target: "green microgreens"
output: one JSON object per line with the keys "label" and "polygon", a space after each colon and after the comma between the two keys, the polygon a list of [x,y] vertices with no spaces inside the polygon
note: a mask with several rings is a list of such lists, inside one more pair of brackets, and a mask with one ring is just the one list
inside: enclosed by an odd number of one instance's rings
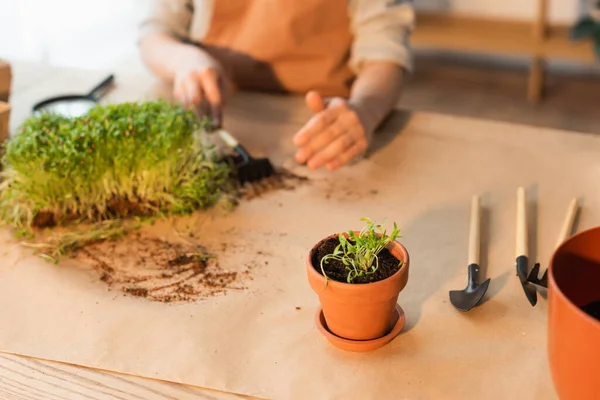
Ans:
{"label": "green microgreens", "polygon": [[96,107],[82,117],[72,118],[47,113],[30,116],[5,145],[0,176],[0,220],[21,229],[31,228],[37,214],[44,213],[52,215],[58,222],[76,219],[80,222],[95,222],[120,216],[111,211],[111,201],[124,201],[153,215],[185,214],[214,205],[222,195],[235,188],[231,175],[232,166],[219,160],[213,145],[208,144],[201,134],[209,121],[198,121],[192,111],[160,100],[149,102],[116,104]]}

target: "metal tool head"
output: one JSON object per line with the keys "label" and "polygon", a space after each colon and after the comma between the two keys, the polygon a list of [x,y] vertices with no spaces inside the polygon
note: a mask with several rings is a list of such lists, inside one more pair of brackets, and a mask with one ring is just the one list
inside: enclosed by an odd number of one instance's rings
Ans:
{"label": "metal tool head", "polygon": [[450,300],[453,306],[459,310],[464,312],[468,311],[479,303],[485,294],[488,288],[490,282],[489,278],[483,282],[479,283],[477,278],[479,274],[479,264],[473,263],[468,265],[468,282],[467,287],[463,290],[454,290],[449,292]]}
{"label": "metal tool head", "polygon": [[528,282],[547,289],[548,287],[547,278],[548,274],[548,270],[546,269],[542,277],[543,278],[538,278],[539,276],[540,264],[536,263],[530,272],[527,278]]}
{"label": "metal tool head", "polygon": [[516,262],[516,268],[519,279],[525,294],[528,300],[533,307],[537,304],[537,292],[535,287],[529,282],[528,277],[527,269],[528,259],[526,256],[518,256]]}
{"label": "metal tool head", "polygon": [[236,154],[230,157],[236,168],[236,173],[239,183],[242,184],[258,181],[271,176],[275,174],[275,168],[268,158],[256,158],[252,156],[247,149],[243,146],[228,132],[220,128],[213,128],[212,132],[216,131],[225,142]]}
{"label": "metal tool head", "polygon": [[268,158],[249,158],[236,164],[237,170],[237,178],[240,184],[255,182],[274,175],[276,170]]}
{"label": "metal tool head", "polygon": [[453,306],[457,309],[464,312],[468,311],[477,305],[481,301],[487,290],[491,279],[489,278],[483,282],[473,285],[469,285],[463,290],[454,290],[449,292],[450,300]]}

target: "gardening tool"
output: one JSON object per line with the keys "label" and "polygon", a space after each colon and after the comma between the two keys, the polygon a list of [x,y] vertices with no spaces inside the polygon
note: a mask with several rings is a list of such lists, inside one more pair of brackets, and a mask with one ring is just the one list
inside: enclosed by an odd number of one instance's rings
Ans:
{"label": "gardening tool", "polygon": [[[573,199],[570,203],[567,212],[567,214],[563,223],[556,245],[556,249],[570,236],[572,235],[574,226],[575,219],[578,209],[578,204],[577,199]],[[542,278],[539,278],[540,264],[536,263],[528,275],[527,279],[530,283],[546,289],[548,288],[548,269],[545,270]]]}
{"label": "gardening tool", "polygon": [[[528,263],[527,250],[528,246],[527,235],[526,201],[525,188],[519,187],[517,191],[517,223],[516,246],[517,250],[516,267],[517,273],[525,294],[528,300],[533,307],[537,304],[537,291],[536,286],[547,288],[547,271],[545,271],[541,279],[539,278],[540,264],[536,262],[528,273]],[[577,200],[573,199],[570,203],[566,218],[561,229],[557,244],[558,247],[572,232],[577,208]]]}
{"label": "gardening tool", "polygon": [[227,146],[234,150],[238,157],[232,157],[231,159],[236,166],[238,182],[242,185],[247,182],[254,182],[271,176],[275,174],[275,169],[269,159],[265,158],[256,158],[252,157],[245,147],[240,144],[229,132],[223,129],[222,124],[222,111],[220,105],[210,104],[205,99],[194,108],[195,117],[200,120],[206,113],[209,109],[211,122],[208,131],[211,133],[217,133]]}
{"label": "gardening tool", "polygon": [[91,109],[96,106],[99,101],[108,91],[114,80],[114,75],[111,74],[96,86],[88,94],[70,95],[63,95],[43,100],[34,105],[33,110],[34,113],[43,112],[50,112],[59,114],[68,117],[78,117],[84,115]]}
{"label": "gardening tool", "polygon": [[238,181],[242,184],[249,182],[254,182],[266,178],[275,174],[275,169],[268,158],[255,158],[228,132],[220,128],[216,131],[226,144],[236,152],[239,157],[239,160],[234,160],[236,164]]}
{"label": "gardening tool", "polygon": [[467,287],[463,290],[454,290],[449,292],[450,300],[453,306],[459,310],[466,312],[478,304],[483,297],[487,290],[490,282],[489,278],[482,283],[478,283],[479,267],[480,235],[480,215],[479,196],[472,197],[470,224],[468,264],[468,282]]}
{"label": "gardening tool", "polygon": [[516,271],[526,296],[532,306],[534,306],[537,302],[537,290],[528,282],[528,245],[527,228],[526,205],[526,195],[523,187],[519,187],[517,190],[517,218],[516,223],[517,227],[516,234]]}

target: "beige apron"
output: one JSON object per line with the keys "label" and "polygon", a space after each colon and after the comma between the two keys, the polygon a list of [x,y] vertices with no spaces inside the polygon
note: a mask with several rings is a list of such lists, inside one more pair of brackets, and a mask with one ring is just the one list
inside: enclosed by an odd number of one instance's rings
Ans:
{"label": "beige apron", "polygon": [[203,48],[221,62],[233,85],[239,89],[303,94],[310,90],[317,90],[324,96],[348,97],[353,75],[347,64],[352,40],[347,0],[215,0],[210,27],[202,43]]}

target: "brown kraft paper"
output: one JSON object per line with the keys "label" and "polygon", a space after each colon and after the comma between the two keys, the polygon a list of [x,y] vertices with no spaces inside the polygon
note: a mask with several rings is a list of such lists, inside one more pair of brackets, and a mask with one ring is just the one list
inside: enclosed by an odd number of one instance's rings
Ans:
{"label": "brown kraft paper", "polygon": [[[238,95],[231,102],[225,126],[256,154],[268,154],[274,162],[286,165],[311,179],[293,190],[275,191],[242,203],[234,212],[210,211],[178,223],[191,225],[196,240],[218,255],[221,267],[232,271],[251,267],[251,278],[241,281],[244,287],[191,303],[160,303],[110,290],[91,267],[68,259],[55,265],[33,255],[4,229],[0,233],[0,351],[7,352],[272,399],[545,399],[555,399],[546,356],[546,301],[541,297],[535,309],[528,304],[515,272],[516,188],[526,186],[531,204],[530,215],[532,256],[546,267],[571,197],[584,198],[580,230],[596,225],[600,221],[597,183],[600,177],[600,138],[595,136],[441,115],[395,113],[379,135],[371,156],[337,172],[310,172],[294,166],[291,136],[309,116],[301,100]],[[397,222],[411,258],[409,281],[399,300],[408,320],[402,333],[386,347],[365,355],[334,349],[318,332],[313,323],[318,300],[308,285],[303,265],[310,246],[329,234],[362,227],[361,217]],[[449,302],[447,291],[466,287],[470,198],[479,193],[483,211],[482,272],[492,280],[484,303],[467,313],[457,312]],[[176,242],[171,221],[144,228],[144,233]]]}

